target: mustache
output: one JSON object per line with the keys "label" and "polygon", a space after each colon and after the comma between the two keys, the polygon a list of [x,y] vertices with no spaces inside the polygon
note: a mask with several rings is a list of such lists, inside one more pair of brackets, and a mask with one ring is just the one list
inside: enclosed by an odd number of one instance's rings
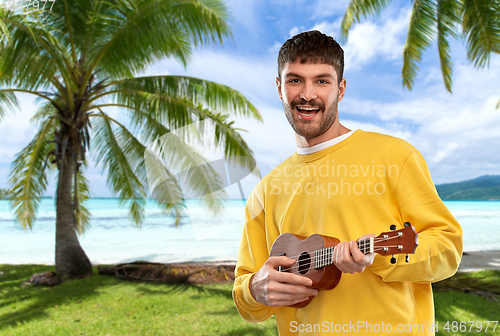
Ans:
{"label": "mustache", "polygon": [[307,101],[301,98],[296,98],[291,102],[290,106],[292,110],[298,105],[306,105],[320,108],[323,112],[325,110],[325,106],[324,103],[315,99]]}

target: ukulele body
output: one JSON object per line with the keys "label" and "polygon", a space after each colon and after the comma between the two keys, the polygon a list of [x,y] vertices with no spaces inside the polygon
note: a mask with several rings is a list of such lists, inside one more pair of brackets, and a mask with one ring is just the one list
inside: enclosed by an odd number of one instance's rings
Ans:
{"label": "ukulele body", "polygon": [[[333,264],[316,269],[314,268],[315,262],[315,250],[322,249],[328,247],[335,246],[341,242],[337,238],[315,234],[308,237],[300,236],[289,233],[282,233],[275,241],[271,249],[270,256],[286,256],[298,260],[291,266],[294,273],[305,276],[312,280],[314,284],[310,287],[320,290],[330,290],[336,287],[341,278],[342,272]],[[311,296],[309,299],[289,307],[298,308],[304,307],[315,297]],[[288,271],[285,267],[282,271],[287,272]]]}
{"label": "ukulele body", "polygon": [[[320,290],[326,289],[329,290],[334,289],[340,280],[342,272],[333,264],[332,256],[331,252],[340,242],[337,238],[315,234],[308,237],[300,236],[289,233],[284,233],[276,239],[271,249],[270,256],[286,256],[297,261],[291,266],[287,267],[279,266],[278,271],[294,273],[308,277],[314,282],[311,287]],[[394,224],[390,226],[391,232],[383,232],[379,236],[371,238],[359,239],[356,241],[359,249],[364,254],[377,253],[383,256],[388,256],[392,254],[391,264],[395,264],[397,261],[393,255],[407,253],[405,261],[409,262],[409,253],[414,254],[418,244],[418,235],[415,229],[408,221],[403,224],[404,229],[397,230]],[[304,307],[314,298],[311,297],[307,300],[289,307],[300,308]],[[316,264],[316,258],[320,259]]]}

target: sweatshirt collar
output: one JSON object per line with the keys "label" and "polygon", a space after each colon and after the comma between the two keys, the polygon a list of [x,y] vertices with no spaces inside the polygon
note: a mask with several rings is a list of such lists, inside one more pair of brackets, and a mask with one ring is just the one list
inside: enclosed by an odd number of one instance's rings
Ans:
{"label": "sweatshirt collar", "polygon": [[360,129],[357,129],[335,138],[313,146],[305,148],[301,148],[297,147],[297,151],[292,155],[292,160],[299,162],[308,162],[316,160],[342,147],[352,141],[364,132]]}
{"label": "sweatshirt collar", "polygon": [[297,147],[297,154],[301,155],[305,155],[314,153],[326,148],[334,145],[346,139],[352,135],[356,131],[353,130],[349,131],[349,132],[332,139],[326,141],[310,147],[301,148],[303,147]]}

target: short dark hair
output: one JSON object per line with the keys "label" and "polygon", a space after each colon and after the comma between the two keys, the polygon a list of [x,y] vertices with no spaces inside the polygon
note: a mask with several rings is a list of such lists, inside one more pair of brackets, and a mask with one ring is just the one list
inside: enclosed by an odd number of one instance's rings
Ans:
{"label": "short dark hair", "polygon": [[331,37],[316,30],[299,33],[288,40],[283,44],[280,50],[278,58],[278,77],[281,82],[281,73],[286,63],[292,63],[299,60],[301,64],[308,62],[329,64],[335,68],[338,78],[338,84],[342,80],[344,68],[344,52],[340,45]]}

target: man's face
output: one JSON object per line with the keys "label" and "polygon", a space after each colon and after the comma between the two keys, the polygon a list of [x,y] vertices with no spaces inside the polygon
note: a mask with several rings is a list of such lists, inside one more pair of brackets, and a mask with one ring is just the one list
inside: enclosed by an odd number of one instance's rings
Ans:
{"label": "man's face", "polygon": [[333,66],[328,64],[316,63],[305,63],[296,62],[285,64],[281,74],[281,83],[278,78],[276,80],[280,97],[283,103],[285,114],[290,124],[296,133],[306,138],[314,138],[323,134],[328,131],[337,118],[338,109],[336,104],[341,101],[345,92],[345,79],[342,79],[339,87],[337,78],[337,74]]}

